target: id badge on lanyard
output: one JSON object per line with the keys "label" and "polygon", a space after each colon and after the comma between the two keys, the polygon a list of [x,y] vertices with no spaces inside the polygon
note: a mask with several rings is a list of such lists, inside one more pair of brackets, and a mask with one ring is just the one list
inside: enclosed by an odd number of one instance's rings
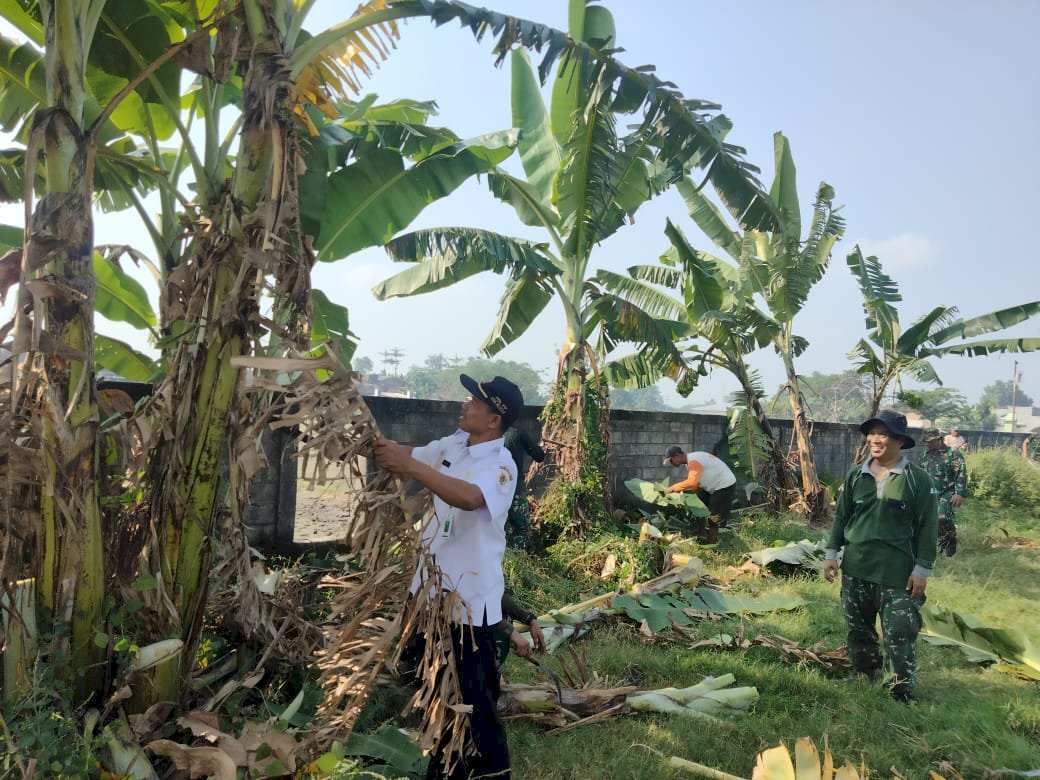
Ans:
{"label": "id badge on lanyard", "polygon": [[440,523],[440,535],[442,539],[450,539],[452,534],[457,512],[455,508],[449,507],[443,516],[438,516]]}

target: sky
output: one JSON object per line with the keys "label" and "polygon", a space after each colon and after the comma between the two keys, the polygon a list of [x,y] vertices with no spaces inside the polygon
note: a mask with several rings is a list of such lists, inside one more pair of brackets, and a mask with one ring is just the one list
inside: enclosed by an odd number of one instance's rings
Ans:
{"label": "sky", "polygon": [[[615,16],[621,61],[630,66],[650,64],[685,95],[720,103],[735,127],[727,140],[745,147],[766,188],[772,179],[773,133],[782,130],[792,145],[804,218],[820,181],[832,184],[848,227],[823,280],[814,288],[795,328],[811,345],[796,364],[800,373],[838,372],[851,367],[846,354],[865,333],[860,294],[844,260],[855,245],[879,257],[886,272],[897,281],[904,300],[897,305],[904,328],[938,304],[954,305],[965,318],[1040,298],[1040,279],[1029,226],[1039,210],[1040,112],[1035,93],[1040,57],[1034,38],[1040,26],[1040,4],[1027,0],[941,0],[849,2],[818,0],[704,2],[700,0],[614,0],[605,4]],[[359,352],[381,367],[384,350],[403,351],[402,369],[436,353],[464,359],[476,354],[496,315],[504,280],[489,273],[425,296],[379,302],[371,294],[373,284],[403,268],[377,248],[316,267],[312,284],[350,310],[351,328],[360,338]],[[468,31],[415,19],[404,26],[398,48],[365,85],[383,101],[405,97],[436,100],[440,113],[433,121],[467,137],[510,127],[509,68],[494,69],[491,37],[478,44]],[[663,230],[667,217],[682,228],[696,248],[713,249],[692,224],[677,193],[671,191],[640,208],[635,222],[595,249],[592,267],[622,271],[635,263],[653,262],[668,245]],[[410,228],[465,225],[538,238],[479,182],[472,182],[428,208]],[[1040,402],[1040,353],[969,359],[952,356],[934,363],[943,381],[973,401],[994,380],[1011,380],[1016,360],[1023,390]],[[550,379],[564,332],[559,303],[553,303],[531,328],[497,357],[529,363]],[[565,29],[566,0],[492,0],[487,6]],[[667,401],[719,407],[737,385],[726,373],[716,372],[684,401],[662,384]],[[305,27],[316,31],[343,19],[349,6],[337,0],[318,0]],[[750,359],[771,390],[783,381],[782,367],[776,354],[763,350]],[[97,242],[126,241],[126,220],[101,216],[97,226]],[[1040,337],[1040,322],[1017,326],[1010,335]],[[4,208],[0,221],[18,225],[20,211]]]}

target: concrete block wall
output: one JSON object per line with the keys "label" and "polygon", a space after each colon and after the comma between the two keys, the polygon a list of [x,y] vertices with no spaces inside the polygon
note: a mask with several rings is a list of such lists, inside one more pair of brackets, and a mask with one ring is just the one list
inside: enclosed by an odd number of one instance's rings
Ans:
{"label": "concrete block wall", "polygon": [[294,430],[284,429],[267,429],[261,441],[268,466],[256,474],[250,484],[250,503],[246,511],[247,538],[254,546],[293,540],[295,526],[297,487],[297,462],[295,458]]}
{"label": "concrete block wall", "polygon": [[[727,428],[726,415],[616,410],[611,413],[610,467],[615,496],[620,500],[628,493],[622,482],[633,477],[656,481],[668,476],[678,477],[681,470],[670,471],[661,464],[665,448],[674,443],[688,451],[699,450],[711,452],[723,441]],[[265,445],[271,467],[256,476],[251,489],[253,500],[248,516],[253,532],[250,538],[254,543],[292,541],[294,520],[297,463],[285,446],[290,433],[281,432]],[[397,398],[381,396],[365,398],[384,436],[406,444],[420,445],[456,430],[460,410],[458,402]],[[856,425],[817,422],[813,424],[812,434],[817,470],[823,475],[841,476],[847,471],[862,438]],[[1019,447],[1024,435],[996,432],[960,431],[973,449],[1003,446]],[[537,441],[539,437],[541,406],[527,406],[518,422]],[[773,425],[785,452],[791,445],[793,426],[789,420],[773,420]]]}

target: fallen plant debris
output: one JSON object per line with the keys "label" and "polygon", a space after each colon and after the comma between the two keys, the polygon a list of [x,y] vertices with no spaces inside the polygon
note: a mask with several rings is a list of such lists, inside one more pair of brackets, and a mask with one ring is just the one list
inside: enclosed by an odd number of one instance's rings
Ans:
{"label": "fallen plant debris", "polygon": [[726,566],[722,572],[724,584],[728,584],[737,579],[743,577],[770,577],[774,575],[766,568],[749,559],[739,567],[733,566]]}
{"label": "fallen plant debris", "polygon": [[1040,650],[1034,647],[1028,637],[1018,629],[987,626],[971,615],[932,605],[926,605],[921,611],[923,624],[921,634],[924,639],[932,644],[958,647],[971,663],[994,664],[998,670],[1026,680],[1040,681]]}
{"label": "fallen plant debris", "polygon": [[[752,640],[747,639],[742,632],[737,635],[722,633],[703,638],[696,638],[687,646],[691,649],[712,649],[732,651],[742,651],[756,645],[776,650],[788,660],[792,660],[803,666],[815,665],[830,671],[836,667],[846,668],[851,666],[845,645],[828,651],[821,642],[808,647],[803,647],[793,640],[777,635],[759,635]],[[687,634],[686,629],[678,629]]]}
{"label": "fallen plant debris", "polygon": [[579,687],[563,687],[548,681],[534,684],[503,684],[499,708],[505,717],[529,719],[557,730],[569,729],[617,716],[638,712],[666,713],[717,720],[745,713],[759,698],[758,690],[753,687],[730,687],[736,679],[731,673],[715,677],[707,677],[695,685],[679,689],[671,687],[641,692],[636,686],[607,686],[596,676]]}
{"label": "fallen plant debris", "polygon": [[1040,543],[1035,540],[1026,537],[1018,536],[1012,536],[1007,529],[1002,527],[998,529],[1003,535],[1003,537],[991,536],[987,535],[983,539],[991,548],[1030,549],[1035,549],[1040,547]]}
{"label": "fallen plant debris", "polygon": [[796,542],[791,542],[753,551],[747,554],[750,562],[763,567],[769,568],[775,573],[788,573],[792,570],[803,569],[818,573],[823,570],[824,542],[805,539]]}
{"label": "fallen plant debris", "polygon": [[[539,622],[546,635],[546,650],[551,653],[567,642],[582,637],[590,624],[608,615],[627,617],[639,624],[644,635],[651,636],[670,628],[681,628],[711,616],[748,613],[763,614],[777,610],[791,610],[804,606],[804,600],[799,597],[776,593],[756,598],[727,593],[705,586],[691,588],[683,586],[695,584],[701,577],[703,565],[699,559],[693,559],[684,566],[634,587],[626,593],[610,592],[551,612],[539,618]],[[525,639],[530,639],[529,630],[520,632]]]}
{"label": "fallen plant debris", "polygon": [[829,670],[838,667],[846,668],[851,666],[846,645],[842,645],[832,650],[827,650],[822,643],[817,643],[807,647],[803,647],[793,640],[777,635],[758,635],[752,643],[776,650],[790,660],[795,660],[801,665],[815,665]]}
{"label": "fallen plant debris", "polygon": [[[835,771],[832,757],[824,736],[825,744],[822,757],[810,737],[802,737],[797,740],[793,757],[784,743],[757,754],[752,780],[865,780],[868,776],[866,768],[861,766],[859,770],[848,763]],[[669,766],[697,776],[717,780],[747,780],[739,776],[734,775],[673,755],[669,760]]]}

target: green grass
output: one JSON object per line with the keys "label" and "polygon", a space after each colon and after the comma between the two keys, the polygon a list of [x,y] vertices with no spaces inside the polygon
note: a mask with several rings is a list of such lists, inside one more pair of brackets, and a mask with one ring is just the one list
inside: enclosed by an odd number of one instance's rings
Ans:
{"label": "green grass", "polygon": [[[840,681],[847,671],[830,672],[785,660],[776,651],[755,645],[745,650],[690,649],[691,641],[671,632],[648,641],[629,620],[608,619],[572,647],[605,686],[632,684],[644,689],[693,685],[707,675],[735,674],[737,686],[756,686],[761,697],[750,713],[736,720],[716,721],[661,715],[626,715],[554,735],[524,719],[507,723],[514,779],[689,778],[666,765],[672,754],[749,779],[757,752],[783,741],[790,747],[799,736],[810,736],[821,748],[826,739],[839,765],[845,761],[868,767],[871,778],[889,777],[893,768],[906,780],[927,780],[930,770],[942,773],[953,767],[966,779],[986,778],[991,770],[1007,768],[1023,771],[1040,769],[1040,683],[1029,683],[966,661],[958,650],[919,641],[919,703],[909,708],[893,701],[881,685]],[[960,550],[953,559],[940,559],[928,588],[929,602],[970,614],[991,625],[1019,628],[1039,647],[1040,550],[1010,547],[1002,530],[1040,542],[1040,514],[1019,509],[1001,510],[970,499],[958,513]],[[619,537],[558,545],[543,556],[509,552],[505,565],[507,582],[516,596],[538,613],[611,590],[614,583],[600,579],[601,559],[609,553],[643,567],[654,557],[631,549],[635,540]],[[844,643],[845,627],[838,600],[838,586],[815,576],[797,574],[785,577],[740,577],[732,582],[733,591],[755,595],[782,592],[802,596],[805,608],[754,617],[704,621],[695,627],[699,639],[725,632],[752,640],[760,634],[780,634],[805,646],[821,643],[830,650]],[[823,536],[800,523],[760,515],[742,518],[715,549],[698,548],[712,578],[721,582],[726,566],[741,565],[749,551],[780,542]],[[402,701],[383,701],[379,694],[366,726],[392,719]],[[539,674],[533,666],[511,656],[505,677],[529,683]],[[560,662],[552,656],[542,661],[553,667]]]}
{"label": "green grass", "polygon": [[[761,697],[750,715],[724,723],[670,716],[629,715],[548,737],[542,728],[517,720],[507,724],[515,778],[654,778],[687,777],[667,768],[667,757],[675,755],[749,778],[756,753],[783,740],[790,746],[798,736],[811,736],[821,747],[826,737],[836,759],[866,764],[874,777],[887,776],[893,766],[907,779],[926,778],[946,761],[966,778],[981,778],[1001,767],[1023,770],[1040,769],[1040,687],[967,662],[959,651],[919,641],[919,703],[910,709],[893,701],[882,687],[838,681],[819,670],[783,660],[775,651],[756,646],[740,651],[691,650],[678,635],[645,641],[631,623],[619,622],[598,629],[574,646],[590,669],[612,684],[634,684],[647,689],[695,684],[704,676],[733,672],[737,685],[757,686]],[[999,530],[1040,541],[1040,519],[1021,510],[1001,511],[970,500],[959,512],[960,550],[955,558],[940,560],[928,589],[929,601],[977,616],[988,624],[1020,628],[1040,647],[1040,635],[1035,618],[1040,591],[1040,555],[1034,549],[1015,549],[990,539],[1004,536]],[[838,602],[838,586],[810,577],[736,579],[733,589],[749,593],[785,592],[798,594],[807,601],[806,609],[751,618],[704,622],[697,629],[705,637],[724,632],[753,638],[759,634],[779,634],[807,645],[822,642],[830,649],[844,643],[844,625]],[[744,521],[704,558],[712,575],[743,561],[745,552],[780,541],[820,537],[801,524],[760,517]],[[565,583],[548,581],[551,569],[561,577],[560,564],[528,557],[536,566],[524,591],[542,609],[609,589],[609,584],[591,582],[587,573]],[[532,667],[510,658],[506,677],[530,681]],[[550,605],[544,601],[553,592],[571,597]],[[514,568],[524,569],[524,561],[513,561]]]}

